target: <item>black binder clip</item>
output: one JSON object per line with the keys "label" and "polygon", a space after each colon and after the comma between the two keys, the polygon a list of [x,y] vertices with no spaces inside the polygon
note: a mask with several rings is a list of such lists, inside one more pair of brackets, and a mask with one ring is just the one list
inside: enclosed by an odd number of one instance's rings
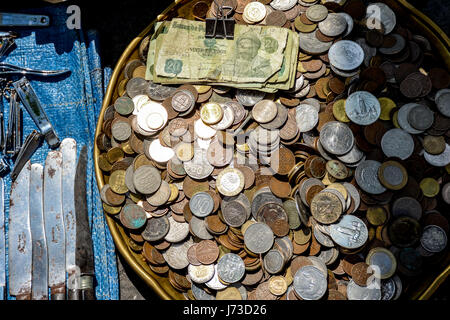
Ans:
{"label": "black binder clip", "polygon": [[[216,0],[214,0],[217,8],[216,13],[216,18],[206,18],[206,25],[205,38],[209,38],[234,39],[235,20],[232,18],[227,18],[233,10],[233,7],[227,6],[221,6],[217,4]],[[224,15],[224,9],[229,11]]]}

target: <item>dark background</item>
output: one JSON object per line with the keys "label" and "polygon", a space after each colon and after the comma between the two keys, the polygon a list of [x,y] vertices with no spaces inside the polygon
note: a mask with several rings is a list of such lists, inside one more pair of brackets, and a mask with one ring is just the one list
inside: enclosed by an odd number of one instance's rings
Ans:
{"label": "dark background", "polygon": [[[100,53],[103,66],[113,68],[125,49],[132,40],[147,27],[150,22],[170,4],[173,0],[135,0],[117,1],[95,0],[69,0],[68,3],[80,5],[82,16],[82,26],[83,30],[94,29],[98,30],[100,38]],[[159,299],[121,258],[117,252],[120,281],[120,296],[122,300],[154,300]],[[449,35],[450,31],[450,0],[409,0],[410,3],[427,15]],[[16,0],[12,1],[1,0],[0,10],[11,12],[15,9],[46,6],[50,4],[41,0],[27,1]],[[448,280],[434,295],[433,300],[448,300],[450,285]]]}

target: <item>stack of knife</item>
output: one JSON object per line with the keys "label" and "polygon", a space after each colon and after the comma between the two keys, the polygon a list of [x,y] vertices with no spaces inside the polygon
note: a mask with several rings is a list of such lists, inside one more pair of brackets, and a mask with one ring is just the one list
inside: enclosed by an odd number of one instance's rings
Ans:
{"label": "stack of knife", "polygon": [[[27,162],[12,185],[10,196],[8,261],[9,273],[9,294],[19,300],[48,300],[50,295],[50,300],[95,300],[94,281],[94,262],[92,240],[87,213],[86,184],[87,148],[83,146],[77,161],[77,144],[73,138],[63,140],[59,150],[49,152],[44,166]],[[5,248],[3,207],[0,208],[0,299],[5,295]],[[0,190],[3,199],[3,180]],[[4,201],[0,201],[1,207]]]}

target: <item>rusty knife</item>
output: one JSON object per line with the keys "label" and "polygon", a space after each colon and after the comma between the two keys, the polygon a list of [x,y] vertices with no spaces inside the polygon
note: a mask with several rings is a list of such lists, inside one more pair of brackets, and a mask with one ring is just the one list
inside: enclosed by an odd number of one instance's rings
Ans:
{"label": "rusty knife", "polygon": [[9,228],[9,249],[8,253],[9,275],[9,289],[10,295],[15,296],[17,300],[31,300],[32,260],[32,247],[30,223],[29,208],[30,201],[29,198],[30,176],[31,170],[31,163],[27,162],[16,180],[12,183],[10,197]]}
{"label": "rusty knife", "polygon": [[95,275],[94,266],[94,258],[91,231],[89,225],[86,192],[87,147],[84,145],[80,153],[76,169],[76,174],[74,196],[76,205],[75,209],[76,215],[76,225],[77,230],[76,235],[76,249],[75,262],[80,271],[80,279],[77,291],[73,298],[75,300],[95,300],[94,279]]}
{"label": "rusty knife", "polygon": [[63,217],[62,194],[62,153],[59,151],[50,151],[47,156],[44,169],[44,211],[45,231],[47,240],[48,254],[48,284],[51,290],[51,300],[65,300],[65,281],[66,277],[65,258],[65,234]]}

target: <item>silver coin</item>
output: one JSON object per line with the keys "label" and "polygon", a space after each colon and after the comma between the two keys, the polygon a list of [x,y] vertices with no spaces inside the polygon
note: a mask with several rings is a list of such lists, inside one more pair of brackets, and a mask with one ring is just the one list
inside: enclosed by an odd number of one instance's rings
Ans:
{"label": "silver coin", "polygon": [[220,258],[217,264],[217,272],[220,279],[226,283],[235,283],[241,280],[245,273],[245,265],[241,257],[236,254],[228,253]]}
{"label": "silver coin", "polygon": [[205,192],[199,192],[192,196],[192,197],[189,202],[189,207],[192,213],[196,216],[200,218],[203,218],[211,214],[214,208],[214,201],[210,194]]}
{"label": "silver coin", "polygon": [[318,27],[321,32],[325,35],[329,37],[336,37],[342,34],[346,31],[347,27],[347,20],[342,16],[335,13],[329,13],[326,19],[318,24]]}
{"label": "silver coin", "polygon": [[356,69],[356,68],[360,67],[364,60],[364,52],[360,45],[354,41],[346,40],[342,40],[334,43],[331,47],[328,54],[330,62],[333,66],[341,70],[347,71]]}
{"label": "silver coin", "polygon": [[141,78],[133,78],[128,81],[128,82],[126,86],[126,91],[129,97],[133,99],[135,97],[139,95],[145,94],[146,88],[147,90],[148,83],[145,79]]}
{"label": "silver coin", "polygon": [[274,241],[274,236],[273,232],[269,226],[263,223],[255,223],[248,227],[244,235],[244,242],[246,247],[252,252],[256,254],[262,254],[268,252],[272,248]]}
{"label": "silver coin", "polygon": [[335,13],[341,16],[346,20],[347,24],[347,28],[343,36],[344,37],[348,36],[353,30],[354,26],[354,21],[352,17],[348,14],[343,12],[338,12],[340,13]]}
{"label": "silver coin", "polygon": [[[330,248],[335,246],[335,245],[331,238],[327,235],[320,231],[319,228],[315,227],[317,228],[313,228],[313,234],[315,238],[317,241],[318,242],[325,247]],[[326,261],[323,262],[326,263]]]}
{"label": "silver coin", "polygon": [[445,150],[442,154],[438,155],[432,155],[426,152],[424,152],[424,157],[427,162],[433,166],[438,167],[444,167],[450,164],[450,145],[446,143],[446,147]]}
{"label": "silver coin", "polygon": [[271,7],[276,10],[286,11],[291,9],[297,4],[297,0],[273,0],[270,4]]}
{"label": "silver coin", "polygon": [[366,160],[361,163],[356,169],[355,174],[355,178],[357,183],[361,189],[368,193],[376,195],[380,194],[388,190],[383,186],[381,184],[378,177],[378,172],[381,165],[378,161],[372,160]]}
{"label": "silver coin", "polygon": [[225,130],[229,128],[233,125],[235,117],[234,113],[233,108],[226,104],[221,104],[222,109],[223,111],[223,115],[222,120],[218,123],[214,125],[210,126],[214,129],[218,131]]}
{"label": "silver coin", "polygon": [[266,93],[254,90],[250,90],[238,89],[236,93],[236,98],[243,106],[250,107],[254,106],[257,103],[263,100],[266,95]]}
{"label": "silver coin", "polygon": [[413,154],[414,148],[414,141],[412,136],[407,132],[403,130],[398,128],[394,128],[386,132],[383,136],[381,143],[382,151],[388,158],[392,157],[396,157],[402,160],[406,160]]}
{"label": "silver coin", "polygon": [[421,205],[419,201],[414,198],[410,197],[402,197],[396,200],[395,200],[392,206],[392,210],[391,211],[393,216],[396,217],[407,216],[416,220],[420,220],[422,216],[422,212],[423,210]]}
{"label": "silver coin", "polygon": [[[411,109],[407,116],[407,120],[410,125],[416,130],[423,131],[427,130],[433,126],[434,120],[434,114],[432,110],[428,107],[424,105],[419,104]],[[450,99],[450,94],[449,97]]]}
{"label": "silver coin", "polygon": [[303,184],[301,186],[299,190],[300,197],[303,203],[303,204],[308,205],[306,199],[306,193],[309,188],[316,185],[320,186],[324,188],[325,188],[325,186],[321,180],[314,178],[310,178],[306,180],[305,180]]}
{"label": "silver coin", "polygon": [[173,94],[171,104],[173,109],[178,112],[185,112],[191,110],[195,105],[195,97],[193,93],[191,91],[187,90],[179,90]]}
{"label": "silver coin", "polygon": [[263,193],[256,194],[256,192],[254,196],[251,205],[251,211],[252,215],[256,220],[257,216],[257,213],[262,205],[269,202],[275,202],[281,204],[282,204],[282,200],[273,195],[271,192],[261,192]]}
{"label": "silver coin", "polygon": [[392,9],[384,3],[379,2],[377,3],[372,3],[367,6],[366,11],[366,19],[374,18],[381,22],[383,26],[384,30],[384,34],[388,34],[392,32],[396,25],[396,16]]}
{"label": "silver coin", "polygon": [[306,86],[304,86],[305,80],[303,73],[299,78],[296,78],[294,87],[292,88],[294,89],[289,90],[288,93],[296,93],[298,92]]}
{"label": "silver coin", "polygon": [[331,68],[333,72],[340,76],[345,77],[351,78],[352,77],[356,76],[360,71],[360,69],[359,68],[351,71],[344,71],[337,68],[332,65],[330,65]]}
{"label": "silver coin", "polygon": [[295,94],[291,94],[292,97],[297,98],[303,98],[308,95],[311,89],[311,87],[308,81],[308,85],[307,85]]}
{"label": "silver coin", "polygon": [[304,266],[297,271],[294,277],[293,286],[295,291],[302,299],[307,300],[318,300],[322,298],[325,294],[327,290],[327,279],[319,269],[314,266]]}
{"label": "silver coin", "polygon": [[214,290],[218,290],[218,291],[226,289],[228,286],[222,283],[219,278],[217,270],[217,264],[214,264],[214,272],[215,270],[213,277],[207,282],[204,284],[209,288]]}
{"label": "silver coin", "polygon": [[151,218],[147,220],[147,224],[144,230],[141,234],[142,237],[147,241],[153,242],[161,240],[166,236],[169,231],[170,227],[169,219],[165,216],[162,217],[156,218]]}
{"label": "silver coin", "polygon": [[313,264],[313,266],[320,270],[322,274],[323,274],[325,278],[328,278],[328,272],[326,264],[320,259],[318,257],[314,256],[309,256],[308,258]]}
{"label": "silver coin", "polygon": [[347,99],[345,103],[345,110],[347,115],[351,121],[357,124],[366,126],[372,124],[378,120],[381,114],[381,108],[380,103],[376,97],[372,94],[366,91],[356,91],[350,95]]}
{"label": "silver coin", "polygon": [[264,269],[270,274],[277,274],[281,272],[284,266],[284,258],[280,251],[278,250],[271,250],[263,257]]}
{"label": "silver coin", "polygon": [[[447,117],[450,117],[450,90],[448,89],[444,89],[440,90],[436,95],[436,105],[441,114]],[[449,90],[444,92],[443,90]]]}
{"label": "silver coin", "polygon": [[395,55],[403,51],[403,50],[406,46],[406,40],[401,35],[397,34],[392,34],[391,36],[395,38],[396,42],[395,43],[392,47],[382,47],[378,48],[379,52],[385,55]]}
{"label": "silver coin", "polygon": [[276,238],[275,241],[274,248],[279,250],[282,254],[284,258],[284,261],[290,261],[293,256],[293,250],[294,252],[293,244],[289,237],[286,236],[282,238]]}
{"label": "silver coin", "polygon": [[240,283],[233,283],[235,284],[231,284],[230,287],[234,287],[234,288],[238,289],[239,292],[241,296],[242,300],[247,300],[248,296],[247,290],[245,286]]}
{"label": "silver coin", "polygon": [[173,95],[177,89],[178,88],[164,85],[156,84],[150,81],[147,88],[146,89],[145,93],[153,100],[159,101],[163,101]]}
{"label": "silver coin", "polygon": [[320,100],[318,100],[314,98],[308,98],[303,101],[302,104],[307,104],[313,106],[319,113],[321,109],[321,105],[319,101]]}
{"label": "silver coin", "polygon": [[207,159],[207,150],[200,148],[194,148],[194,158],[188,162],[184,162],[183,166],[187,174],[192,178],[198,180],[202,180],[207,178],[211,175],[214,170],[214,168]]}
{"label": "silver coin", "polygon": [[189,234],[189,224],[184,222],[178,222],[174,220],[172,216],[168,218],[170,227],[169,226],[169,231],[164,238],[167,242],[173,243],[177,243],[183,241]]}
{"label": "silver coin", "polygon": [[434,225],[429,225],[424,228],[420,241],[424,249],[432,253],[437,253],[442,252],[446,248],[447,244],[447,236],[445,231],[441,227]]}
{"label": "silver coin", "polygon": [[392,274],[392,270],[395,270],[397,266],[397,263],[395,259],[392,255],[388,254],[391,251],[386,252],[381,250],[374,252],[370,252],[365,262],[370,266],[376,266],[379,270],[379,275],[380,279],[385,279],[389,278]]}
{"label": "silver coin", "polygon": [[196,266],[190,264],[188,267],[188,273],[190,280],[194,282],[199,284],[203,284],[211,280],[213,277],[215,273],[214,265],[200,265]]}
{"label": "silver coin", "polygon": [[195,285],[195,283],[192,283],[191,289],[194,297],[196,298],[194,299],[201,301],[216,300],[215,296],[208,293],[203,289],[199,286]]}
{"label": "silver coin", "polygon": [[190,264],[187,258],[187,254],[188,250],[194,243],[192,239],[186,240],[188,241],[173,244],[165,251],[162,254],[167,263],[172,269],[180,270],[185,268]]}
{"label": "silver coin", "polygon": [[301,133],[302,132],[306,132],[310,131],[316,127],[318,123],[319,119],[319,113],[316,108],[308,104],[300,104],[296,109],[296,119],[297,125]]}
{"label": "silver coin", "polygon": [[331,248],[326,250],[321,250],[321,251],[318,257],[325,265],[329,265],[331,263],[329,263],[332,259],[335,254],[335,248]]}
{"label": "silver coin", "polygon": [[332,224],[330,227],[330,235],[334,242],[338,244],[338,245],[347,249],[356,249],[361,247],[367,242],[368,238],[368,229],[364,222],[356,216],[350,215],[346,215],[336,224]]}
{"label": "silver coin", "polygon": [[450,204],[450,182],[448,183],[446,183],[442,188],[442,192],[441,192],[443,200],[448,204]]}
{"label": "silver coin", "polygon": [[381,300],[381,289],[379,288],[375,285],[371,285],[364,287],[360,286],[353,281],[352,279],[348,284],[347,287],[347,294],[348,300]]}
{"label": "silver coin", "polygon": [[318,22],[323,21],[328,15],[328,11],[327,7],[324,6],[319,4],[317,4],[310,7],[306,10],[306,15],[309,20],[317,23]]}
{"label": "silver coin", "polygon": [[285,124],[288,119],[288,109],[281,104],[280,103],[276,103],[278,111],[277,114],[276,118],[272,121],[268,123],[262,124],[260,124],[260,126],[267,130],[275,130],[280,128]]}
{"label": "silver coin", "polygon": [[364,157],[364,153],[358,148],[356,144],[355,144],[349,153],[346,154],[342,156],[337,156],[337,159],[341,161],[346,164],[354,164],[360,161]]}
{"label": "silver coin", "polygon": [[396,286],[395,281],[391,278],[387,279],[385,279],[381,280],[381,300],[386,301],[392,300],[394,298],[396,291]]}
{"label": "silver coin", "polygon": [[194,216],[193,216],[189,224],[193,234],[197,237],[203,240],[210,240],[214,238],[208,231],[205,224],[205,221]]}
{"label": "silver coin", "polygon": [[136,190],[140,193],[145,195],[149,195],[155,193],[160,187],[162,182],[161,177],[159,170],[150,165],[142,166],[135,170],[133,177],[133,182]]}
{"label": "silver coin", "polygon": [[359,192],[356,188],[356,187],[351,184],[347,182],[344,182],[343,185],[344,186],[351,197],[353,199],[355,208],[352,213],[356,212],[359,208],[360,206],[361,200]]}
{"label": "silver coin", "polygon": [[336,121],[332,121],[325,124],[322,128],[320,132],[320,141],[324,149],[328,152],[335,155],[339,156],[344,155],[351,151],[354,145],[355,141],[353,133],[350,128],[346,124]]}
{"label": "silver coin", "polygon": [[409,114],[412,110],[414,108],[420,106],[420,104],[414,103],[409,103],[404,105],[400,108],[400,109],[398,113],[398,123],[401,128],[407,132],[414,135],[416,134],[420,134],[424,132],[423,130],[418,130],[413,128],[408,121]]}
{"label": "silver coin", "polygon": [[320,54],[322,54],[328,51],[332,44],[332,42],[323,42],[317,39],[314,32],[310,32],[312,33],[299,33],[299,43],[300,49],[309,54],[315,55]]}

